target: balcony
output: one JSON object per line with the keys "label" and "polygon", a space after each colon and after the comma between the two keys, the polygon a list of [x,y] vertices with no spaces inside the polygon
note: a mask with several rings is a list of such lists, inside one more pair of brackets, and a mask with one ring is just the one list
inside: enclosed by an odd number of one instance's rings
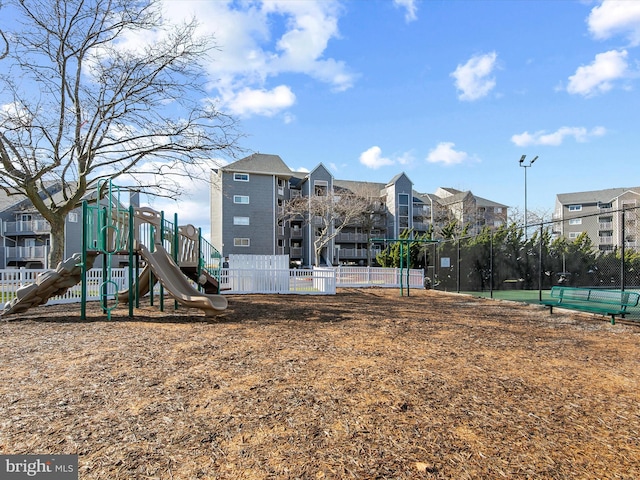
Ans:
{"label": "balcony", "polygon": [[599,225],[599,230],[613,230],[613,223],[611,222],[600,222]]}
{"label": "balcony", "polygon": [[599,239],[599,243],[600,245],[604,245],[613,244],[613,236],[600,236]]}
{"label": "balcony", "polygon": [[414,221],[413,224],[413,228],[417,231],[421,232],[425,231],[425,232],[429,230],[430,224],[431,223],[422,222],[418,222]]}
{"label": "balcony", "polygon": [[44,246],[35,246],[31,247],[6,247],[5,249],[7,262],[30,262],[39,261],[43,263],[48,253],[48,247]]}
{"label": "balcony", "polygon": [[300,228],[293,228],[290,230],[290,234],[291,238],[302,238],[302,229]]}
{"label": "balcony", "polygon": [[341,233],[336,236],[335,241],[337,243],[368,243],[368,238],[367,234],[361,233]]}
{"label": "balcony", "polygon": [[302,257],[303,252],[301,247],[290,247],[289,255],[292,257],[297,257],[295,258]]}
{"label": "balcony", "polygon": [[339,260],[348,259],[366,259],[368,250],[365,248],[358,248],[360,249],[352,248],[339,248]]}
{"label": "balcony", "polygon": [[5,221],[3,234],[7,236],[16,235],[27,235],[48,234],[52,231],[49,222],[45,220],[32,220],[30,221],[6,222]]}

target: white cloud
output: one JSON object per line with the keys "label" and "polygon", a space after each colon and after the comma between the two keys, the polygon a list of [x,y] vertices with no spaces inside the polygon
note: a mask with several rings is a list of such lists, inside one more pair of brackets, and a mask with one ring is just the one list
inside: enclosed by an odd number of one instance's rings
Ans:
{"label": "white cloud", "polygon": [[405,9],[405,22],[411,22],[417,20],[417,7],[416,0],[393,0],[394,6]]}
{"label": "white cloud", "polygon": [[376,169],[380,168],[380,167],[393,165],[395,164],[394,160],[382,156],[381,148],[377,146],[373,146],[361,154],[359,159],[360,163],[364,165],[369,168]]}
{"label": "white cloud", "polygon": [[[124,185],[135,185],[139,183],[156,184],[171,183],[174,189],[182,192],[179,198],[175,200],[155,195],[142,195],[141,204],[147,205],[155,210],[164,212],[167,220],[173,223],[173,214],[178,213],[178,225],[192,224],[197,228],[201,228],[204,237],[210,240],[210,180],[208,174],[213,165],[221,166],[228,163],[225,159],[217,158],[211,160],[211,164],[198,166],[192,165],[180,165],[184,170],[185,175],[177,175],[169,177],[164,175],[148,173],[142,174],[137,174],[135,180],[126,175],[122,176],[117,180]],[[163,162],[151,161],[139,166],[140,169],[149,172],[157,171]]]}
{"label": "white cloud", "polygon": [[571,94],[578,94],[588,97],[611,90],[613,87],[613,81],[624,77],[627,73],[628,65],[626,60],[627,56],[627,51],[612,50],[604,53],[597,54],[594,61],[588,65],[579,67],[574,75],[569,77],[569,82],[566,90]]}
{"label": "white cloud", "polygon": [[[224,93],[221,100],[229,100],[233,108],[240,108],[244,115],[274,115],[274,100],[279,110],[289,108],[293,103],[286,105],[286,99],[265,94],[276,91],[268,86],[268,81],[285,73],[306,75],[326,84],[334,91],[343,91],[353,86],[356,76],[342,60],[324,57],[329,42],[339,38],[338,20],[342,12],[339,2],[335,0],[309,0],[301,1],[273,0],[256,0],[244,2],[184,0],[164,0],[164,16],[176,23],[195,16],[200,25],[200,34],[213,35],[219,49],[212,52],[211,60],[206,66],[211,80],[210,87]],[[242,100],[250,92],[259,92],[241,107],[233,102]],[[288,86],[290,94],[289,100],[295,97]]]}
{"label": "white cloud", "polygon": [[441,163],[448,166],[462,163],[473,159],[470,155],[465,152],[454,150],[455,144],[452,142],[440,142],[435,148],[431,150],[425,160],[430,163]]}
{"label": "white cloud", "polygon": [[[228,113],[244,117],[256,114],[270,117],[275,115],[281,111],[289,108],[295,103],[296,97],[288,86],[281,85],[271,90],[259,89],[251,89],[247,87],[237,92],[228,92],[222,96],[220,100],[226,107]],[[287,124],[290,117],[286,115],[285,121]]]}
{"label": "white cloud", "polygon": [[461,92],[458,96],[459,100],[471,101],[476,100],[485,96],[495,87],[496,83],[495,79],[491,75],[496,67],[497,54],[494,52],[486,54],[473,56],[463,65],[458,65],[455,71],[450,74],[455,80],[455,86]]}
{"label": "white cloud", "polygon": [[640,44],[640,2],[629,0],[622,1],[618,0],[603,0],[601,4],[593,8],[587,20],[589,29],[594,38],[599,39],[607,39],[617,34],[626,34],[631,46],[636,46]]}
{"label": "white cloud", "polygon": [[530,134],[528,131],[521,134],[516,134],[511,137],[511,141],[516,145],[522,147],[535,145],[552,146],[557,146],[562,144],[565,138],[572,137],[578,142],[582,143],[587,141],[591,138],[606,135],[606,128],[599,126],[589,130],[584,127],[560,127],[557,131],[549,133],[545,131],[540,131]]}

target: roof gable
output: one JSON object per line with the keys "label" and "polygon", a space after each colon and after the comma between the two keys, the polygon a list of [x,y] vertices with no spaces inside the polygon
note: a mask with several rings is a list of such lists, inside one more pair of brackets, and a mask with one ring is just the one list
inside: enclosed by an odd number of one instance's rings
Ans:
{"label": "roof gable", "polygon": [[261,174],[291,177],[292,173],[291,169],[285,164],[281,158],[277,155],[255,153],[221,168],[221,170],[229,172],[237,172]]}

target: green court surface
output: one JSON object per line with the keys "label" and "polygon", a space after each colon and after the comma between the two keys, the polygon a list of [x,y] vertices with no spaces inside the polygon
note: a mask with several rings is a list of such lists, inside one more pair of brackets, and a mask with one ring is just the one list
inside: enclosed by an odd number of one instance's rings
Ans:
{"label": "green court surface", "polygon": [[[504,300],[537,304],[541,298],[543,300],[550,298],[550,290],[545,290],[541,291],[537,290],[494,290],[492,293],[488,291],[476,292],[466,291],[460,293],[477,297],[484,297]],[[630,309],[624,319],[640,322],[640,305]],[[634,289],[628,291],[639,291]]]}

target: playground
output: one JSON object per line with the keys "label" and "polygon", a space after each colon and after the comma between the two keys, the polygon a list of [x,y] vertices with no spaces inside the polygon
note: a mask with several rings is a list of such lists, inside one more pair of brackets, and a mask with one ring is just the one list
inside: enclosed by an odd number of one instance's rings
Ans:
{"label": "playground", "polygon": [[265,295],[225,295],[229,302],[224,314],[208,318],[198,309],[181,305],[161,312],[156,306],[140,305],[132,319],[125,304],[113,309],[108,320],[98,302],[89,302],[84,320],[76,305],[38,306],[23,312],[19,321],[0,321],[0,356],[4,366],[0,394],[0,454],[59,453],[79,455],[79,479],[152,478],[156,479],[379,478],[456,478],[625,479],[640,478],[640,327],[593,316],[558,310],[551,315],[539,306],[425,290],[412,290],[410,297],[399,295],[398,289],[341,289],[331,296]]}
{"label": "playground", "polygon": [[[98,256],[102,261],[102,274],[100,280],[94,287],[98,292],[102,309],[109,319],[112,311],[121,303],[128,303],[130,318],[143,297],[154,289],[156,283],[160,283],[160,295],[163,300],[165,290],[172,299],[186,307],[197,307],[207,316],[216,316],[226,310],[227,300],[220,294],[219,277],[221,262],[221,254],[202,237],[200,230],[192,225],[179,225],[177,213],[173,217],[173,222],[166,219],[164,213],[145,207],[130,205],[126,207],[121,198],[127,190],[114,185],[109,181],[98,184],[97,191],[104,191],[105,199],[91,203],[86,200],[82,202],[82,250],[57,265],[56,269],[43,272],[31,283],[20,287],[13,295],[9,295],[0,315],[13,315],[20,314],[36,306],[46,304],[51,297],[63,295],[75,285],[81,284],[81,318],[85,320],[89,285],[87,275]],[[126,259],[128,266],[128,289],[118,291],[119,286],[112,276],[114,258]],[[145,265],[141,268],[141,259]]]}

